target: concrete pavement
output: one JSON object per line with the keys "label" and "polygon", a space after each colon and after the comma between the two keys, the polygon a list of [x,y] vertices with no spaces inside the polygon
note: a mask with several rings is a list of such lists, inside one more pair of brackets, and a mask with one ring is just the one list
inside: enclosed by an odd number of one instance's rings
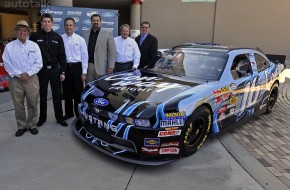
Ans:
{"label": "concrete pavement", "polygon": [[[22,137],[15,137],[13,133],[17,130],[12,101],[0,105],[0,179],[1,189],[6,190],[77,190],[81,189],[92,190],[110,190],[114,189],[123,190],[145,190],[153,189],[157,190],[174,189],[184,190],[193,189],[214,190],[218,189],[229,190],[289,189],[285,180],[290,173],[287,167],[278,173],[274,170],[275,164],[268,166],[263,160],[258,158],[255,153],[260,149],[257,143],[251,143],[256,137],[250,138],[255,132],[251,131],[244,133],[251,128],[260,127],[261,131],[265,131],[259,123],[266,120],[263,116],[238,128],[234,131],[226,133],[217,138],[210,138],[196,154],[167,165],[155,167],[141,166],[126,163],[109,157],[91,148],[76,137],[69,127],[63,127],[57,124],[55,120],[51,100],[48,100],[48,115],[47,122],[39,128],[39,134],[34,136],[27,132]],[[275,120],[286,123],[289,117],[287,108],[280,98],[288,97],[288,87],[281,89],[285,94],[280,97],[273,113],[269,115],[271,122]],[[287,136],[280,141],[289,144],[283,141],[288,138],[288,129],[280,131],[270,131],[274,134]],[[286,125],[279,125],[275,121],[273,126],[269,122],[267,129]],[[290,154],[286,153],[282,159],[283,164],[289,158]],[[253,152],[249,148],[251,144],[255,145]],[[270,165],[270,161],[262,156]],[[74,119],[69,119],[69,125]],[[283,151],[287,149],[279,148]],[[280,137],[275,140],[279,141]]]}

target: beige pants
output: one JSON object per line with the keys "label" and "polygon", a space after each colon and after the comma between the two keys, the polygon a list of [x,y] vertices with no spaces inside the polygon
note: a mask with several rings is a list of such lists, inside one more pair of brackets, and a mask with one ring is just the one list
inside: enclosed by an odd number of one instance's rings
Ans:
{"label": "beige pants", "polygon": [[[13,78],[9,77],[9,87],[10,93],[12,97],[15,109],[15,115],[18,129],[33,128],[37,127],[36,126],[36,122],[38,113],[37,110],[37,104],[39,93],[39,83],[37,75],[32,75],[27,81],[23,82],[20,78],[14,77]],[[26,118],[26,113],[24,103],[24,99],[26,96],[27,106],[28,115]]]}

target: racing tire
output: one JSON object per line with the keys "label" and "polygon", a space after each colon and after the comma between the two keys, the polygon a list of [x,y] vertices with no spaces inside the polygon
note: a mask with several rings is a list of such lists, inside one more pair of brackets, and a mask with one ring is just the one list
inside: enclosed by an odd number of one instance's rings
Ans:
{"label": "racing tire", "polygon": [[268,98],[268,100],[265,114],[267,114],[271,113],[274,108],[276,102],[278,98],[279,88],[278,89],[278,84],[276,83],[274,83],[271,88]]}
{"label": "racing tire", "polygon": [[186,122],[182,133],[181,140],[181,156],[187,156],[191,155],[201,148],[201,147],[209,134],[211,127],[211,121],[212,119],[210,110],[204,106],[200,106],[202,107],[197,108],[194,112],[189,118]]}

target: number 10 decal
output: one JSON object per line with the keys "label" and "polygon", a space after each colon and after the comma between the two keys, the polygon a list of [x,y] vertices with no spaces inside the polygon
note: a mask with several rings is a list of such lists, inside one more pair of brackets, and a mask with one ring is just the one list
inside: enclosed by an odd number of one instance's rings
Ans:
{"label": "number 10 decal", "polygon": [[251,107],[256,104],[261,88],[261,86],[256,84],[257,80],[258,77],[255,77],[251,84],[251,81],[247,82],[244,89],[244,93],[240,108],[240,112],[239,112],[238,117],[238,119],[245,110],[246,109]]}

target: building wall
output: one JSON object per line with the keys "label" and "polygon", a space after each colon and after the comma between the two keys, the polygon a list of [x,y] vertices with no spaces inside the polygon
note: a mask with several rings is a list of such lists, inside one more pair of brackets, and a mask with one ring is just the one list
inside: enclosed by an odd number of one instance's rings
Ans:
{"label": "building wall", "polygon": [[258,47],[266,53],[275,54],[282,54],[287,55],[287,59],[290,59],[290,26],[289,22],[290,14],[290,1],[280,0],[273,1],[265,0],[246,1],[244,0],[217,0],[216,3],[203,3],[199,2],[185,3],[181,3],[181,0],[147,0],[142,3],[141,20],[148,20],[152,23],[151,29],[151,33],[157,36],[159,41],[159,48],[167,48],[177,44],[181,44],[187,42],[209,42],[218,43],[223,45],[251,47],[255,48]]}
{"label": "building wall", "polygon": [[1,28],[1,37],[0,39],[16,38],[16,35],[14,31],[14,27],[19,20],[24,20],[28,21],[28,16],[21,15],[9,14],[4,13],[0,13],[0,17],[1,21],[0,23],[2,23]]}

